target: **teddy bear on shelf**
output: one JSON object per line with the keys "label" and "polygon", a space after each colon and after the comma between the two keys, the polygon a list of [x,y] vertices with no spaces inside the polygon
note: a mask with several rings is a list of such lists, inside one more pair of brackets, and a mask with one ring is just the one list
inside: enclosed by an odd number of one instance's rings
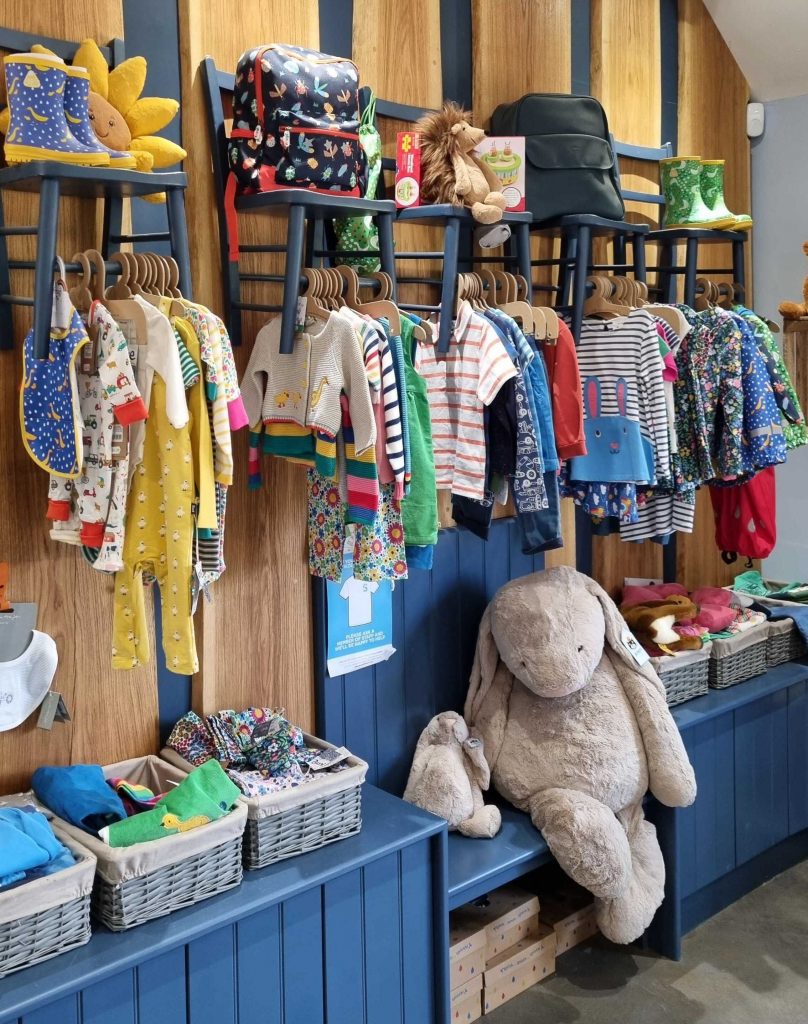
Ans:
{"label": "teddy bear on shelf", "polygon": [[600,931],[619,944],[634,941],[646,930],[664,897],[665,865],[653,825],[644,817],[643,804],[648,789],[666,807],[686,807],[696,799],[696,781],[682,739],[666,703],[664,688],[610,597],[595,581],[568,567],[560,566],[507,582],[496,594],[482,617],[464,716],[473,736],[482,739],[492,783],[501,795],[519,809],[528,812],[561,867],[579,884],[593,892]]}
{"label": "teddy bear on shelf", "polygon": [[507,205],[497,178],[487,165],[472,152],[485,138],[484,131],[471,125],[468,120],[472,115],[453,102],[446,102],[441,111],[427,115],[417,122],[415,129],[419,134],[421,146],[421,197],[427,203],[444,203],[467,207],[476,221],[485,226],[499,222]]}
{"label": "teddy bear on shelf", "polygon": [[468,728],[462,716],[454,712],[445,712],[434,717],[423,731],[417,745],[404,797],[405,800],[446,819],[450,829],[472,838],[492,838],[499,830],[502,822],[499,807],[484,804],[483,791],[490,787],[490,771],[484,755],[483,742],[478,738],[470,737]]}
{"label": "teddy bear on shelf", "polygon": [[[784,319],[793,320],[800,319],[804,317],[808,317],[808,276],[803,281],[803,303],[797,303],[789,301],[784,301],[779,305],[778,310]],[[808,256],[808,242],[805,242],[802,247],[804,253]]]}

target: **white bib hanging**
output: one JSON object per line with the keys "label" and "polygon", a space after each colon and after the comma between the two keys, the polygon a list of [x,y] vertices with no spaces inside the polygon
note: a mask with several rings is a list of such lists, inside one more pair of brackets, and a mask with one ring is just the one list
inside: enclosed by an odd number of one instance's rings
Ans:
{"label": "white bib hanging", "polygon": [[0,732],[12,729],[20,725],[40,704],[50,688],[58,663],[56,644],[48,634],[33,629],[29,645],[16,659],[0,662]]}

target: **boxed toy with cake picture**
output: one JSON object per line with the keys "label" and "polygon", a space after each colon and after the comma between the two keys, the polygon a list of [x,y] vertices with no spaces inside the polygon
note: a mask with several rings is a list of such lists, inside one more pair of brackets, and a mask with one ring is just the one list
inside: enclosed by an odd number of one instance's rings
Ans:
{"label": "boxed toy with cake picture", "polygon": [[504,196],[507,202],[507,212],[523,212],[526,208],[525,179],[525,137],[488,136],[475,148],[475,153],[494,173],[498,179]]}

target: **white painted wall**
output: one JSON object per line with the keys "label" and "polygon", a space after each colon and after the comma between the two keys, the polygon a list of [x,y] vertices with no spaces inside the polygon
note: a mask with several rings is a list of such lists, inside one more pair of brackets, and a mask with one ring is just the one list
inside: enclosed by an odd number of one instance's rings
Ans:
{"label": "white painted wall", "polygon": [[[785,298],[801,302],[803,281],[808,272],[808,261],[802,252],[802,244],[808,240],[808,94],[765,103],[765,135],[752,143],[754,306],[760,314],[778,320],[777,307]],[[789,454],[788,463],[777,469],[777,544],[764,569],[766,577],[785,581],[808,580],[808,446]]]}
{"label": "white painted wall", "polygon": [[771,101],[786,97],[798,96],[808,92],[808,62],[806,58],[806,40],[808,36],[808,0],[704,0],[708,10],[749,83],[753,100]]}

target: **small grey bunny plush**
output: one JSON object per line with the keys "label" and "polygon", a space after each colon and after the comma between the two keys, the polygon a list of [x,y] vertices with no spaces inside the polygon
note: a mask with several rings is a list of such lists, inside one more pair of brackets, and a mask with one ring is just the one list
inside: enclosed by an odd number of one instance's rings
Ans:
{"label": "small grey bunny plush", "polygon": [[483,744],[480,739],[470,737],[468,728],[462,716],[454,712],[445,712],[434,717],[420,735],[403,799],[448,820],[449,828],[471,838],[490,838],[496,835],[501,825],[501,816],[498,807],[484,805],[482,791],[489,789],[490,771],[484,755]]}

